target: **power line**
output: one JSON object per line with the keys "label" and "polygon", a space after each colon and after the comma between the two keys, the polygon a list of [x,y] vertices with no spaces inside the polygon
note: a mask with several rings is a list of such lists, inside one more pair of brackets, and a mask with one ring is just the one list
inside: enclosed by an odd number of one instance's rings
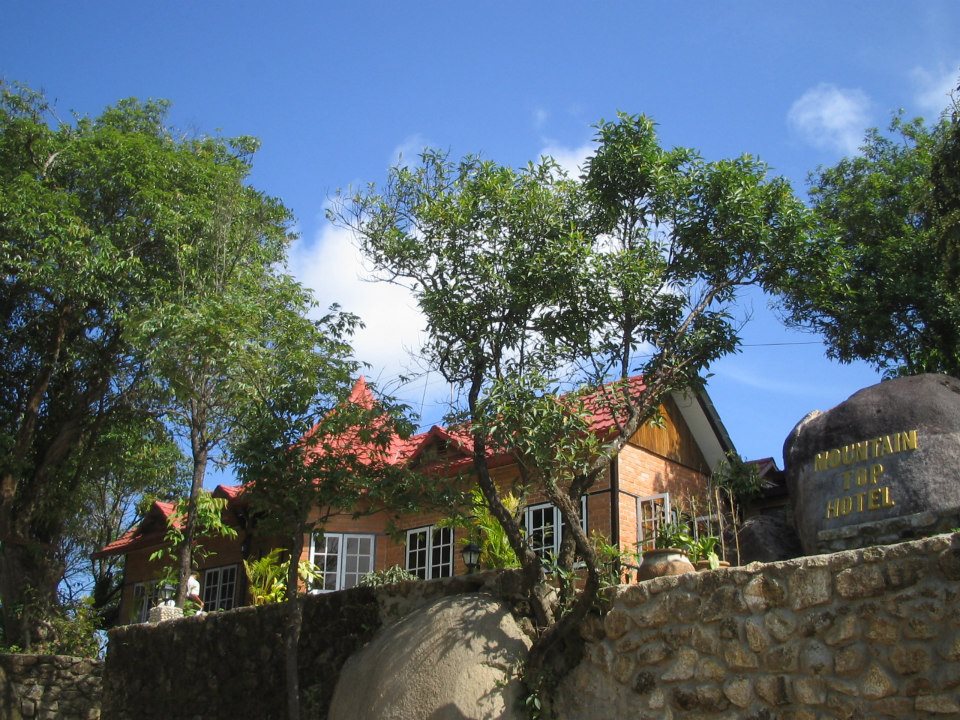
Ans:
{"label": "power line", "polygon": [[779,346],[802,345],[817,345],[822,344],[821,341],[797,341],[795,342],[786,342],[764,343],[743,343],[741,347],[756,347]]}

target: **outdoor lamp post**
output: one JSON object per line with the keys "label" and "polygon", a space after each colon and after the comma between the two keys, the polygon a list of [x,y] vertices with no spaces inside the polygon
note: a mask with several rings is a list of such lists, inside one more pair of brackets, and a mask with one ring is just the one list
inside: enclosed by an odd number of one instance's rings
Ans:
{"label": "outdoor lamp post", "polygon": [[158,593],[161,601],[154,607],[149,610],[148,619],[152,624],[183,617],[183,609],[176,607],[173,600],[175,596],[176,588],[173,584],[165,583],[159,587]]}
{"label": "outdoor lamp post", "polygon": [[461,552],[464,563],[467,569],[467,573],[469,574],[475,571],[479,566],[479,560],[481,549],[479,546],[472,542],[464,546]]}

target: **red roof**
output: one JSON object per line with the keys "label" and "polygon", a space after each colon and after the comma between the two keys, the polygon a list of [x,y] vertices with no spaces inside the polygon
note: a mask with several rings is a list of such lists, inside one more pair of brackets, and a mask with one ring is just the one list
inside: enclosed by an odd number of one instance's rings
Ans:
{"label": "red roof", "polygon": [[[584,397],[584,404],[587,410],[591,412],[590,430],[599,435],[607,435],[617,430],[617,424],[626,422],[626,407],[622,393],[624,388],[620,382],[606,384]],[[626,383],[627,392],[632,399],[639,398],[646,389],[645,383],[642,375],[638,375],[628,379]]]}
{"label": "red roof", "polygon": [[[444,477],[467,470],[472,463],[472,439],[467,426],[445,428],[434,425],[428,431],[404,438],[394,433],[386,449],[360,439],[357,431],[351,430],[327,441],[325,445],[329,448],[340,446],[350,447],[362,462],[370,463],[379,462],[389,465],[412,464],[424,459],[424,468]],[[166,530],[166,519],[173,511],[174,504],[156,501],[142,523],[96,553],[94,557],[123,553],[161,544]],[[621,411],[625,406],[617,395],[619,383],[609,383],[582,398],[584,406],[589,414],[590,431],[602,436],[609,436],[615,432],[618,422],[624,422],[627,414]],[[354,385],[346,401],[368,410],[376,407],[376,400],[362,375]],[[486,450],[490,467],[497,467],[514,462],[508,451],[491,447]],[[243,494],[243,486],[218,485],[212,494],[225,498],[231,503]],[[636,398],[647,388],[641,375],[627,379],[627,387],[631,397]],[[443,458],[427,458],[428,449],[443,443],[448,451]],[[305,439],[316,433],[319,423],[304,435]],[[313,453],[322,453],[325,448],[316,448]]]}
{"label": "red roof", "polygon": [[167,518],[173,513],[175,505],[170,502],[154,501],[143,520],[136,526],[120,537],[93,554],[93,559],[118,554],[125,554],[132,551],[161,545],[167,528]]}
{"label": "red roof", "polygon": [[[371,449],[370,456],[391,465],[412,464],[423,458],[428,449],[440,442],[454,450],[443,459],[428,463],[432,471],[442,474],[450,474],[461,471],[472,463],[472,440],[468,425],[446,428],[435,425],[428,430],[405,439],[396,436],[385,450],[376,452]],[[610,383],[583,397],[583,403],[589,415],[590,431],[606,437],[616,431],[617,423],[626,421],[625,406],[621,398],[617,396],[619,383]],[[352,389],[348,401],[369,409],[375,406],[376,400],[362,376]],[[490,446],[487,450],[488,461],[495,467],[512,462],[510,453]],[[646,388],[642,375],[627,379],[627,387],[631,397],[636,399]],[[352,433],[344,439],[349,443],[357,442],[356,435]]]}
{"label": "red roof", "polygon": [[[157,500],[153,502],[145,517],[139,524],[93,554],[93,559],[118,554],[125,554],[135,550],[162,546],[166,534],[168,518],[172,515],[175,509],[175,503]],[[227,498],[228,506],[243,493],[243,486],[230,486],[220,484],[212,492],[212,496]],[[182,526],[182,521],[178,521],[178,526]]]}

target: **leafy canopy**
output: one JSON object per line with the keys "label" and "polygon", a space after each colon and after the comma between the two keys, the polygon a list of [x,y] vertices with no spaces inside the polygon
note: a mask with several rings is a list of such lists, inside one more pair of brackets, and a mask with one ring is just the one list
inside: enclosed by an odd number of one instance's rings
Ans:
{"label": "leafy canopy", "polygon": [[809,181],[815,224],[784,285],[782,301],[788,323],[824,334],[829,355],[843,362],[864,359],[888,376],[934,371],[960,376],[960,210],[960,114],[955,110],[930,127],[919,119],[907,120],[900,115],[893,118],[886,134],[874,129],[867,132],[860,154],[812,173]]}
{"label": "leafy canopy", "polygon": [[[775,287],[801,235],[806,213],[785,181],[766,176],[766,166],[750,156],[708,163],[690,148],[662,149],[650,118],[622,114],[597,126],[597,149],[583,177],[571,180],[549,157],[517,170],[472,155],[455,162],[443,153],[426,149],[417,165],[392,167],[386,186],[338,196],[330,217],[355,231],[361,247],[381,279],[408,287],[428,321],[421,360],[461,391],[458,414],[471,438],[474,472],[484,500],[522,566],[530,603],[542,632],[528,659],[532,686],[559,644],[569,639],[599,590],[601,557],[580,526],[579,501],[642,422],[654,416],[665,393],[696,387],[708,363],[737,349],[739,327],[731,313],[738,289],[750,285]],[[518,468],[517,495],[537,492],[559,508],[566,528],[558,568],[569,571],[576,553],[588,568],[583,593],[575,602],[549,605],[541,560],[528,546],[517,518],[503,503],[505,488],[493,481],[488,461],[488,450],[511,452]],[[611,411],[615,427],[602,440],[589,431],[592,415],[602,409]],[[642,371],[645,385],[630,385],[628,377]],[[562,391],[577,387],[583,391],[560,398]]]}

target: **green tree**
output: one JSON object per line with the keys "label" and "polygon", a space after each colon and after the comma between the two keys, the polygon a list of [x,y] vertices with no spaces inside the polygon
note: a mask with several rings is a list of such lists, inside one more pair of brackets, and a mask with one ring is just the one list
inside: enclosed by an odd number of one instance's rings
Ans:
{"label": "green tree", "polygon": [[245,184],[258,143],[253,138],[239,138],[227,143],[213,137],[193,141],[193,152],[201,161],[193,173],[203,192],[193,191],[181,201],[181,206],[195,206],[198,222],[176,247],[169,280],[170,291],[136,327],[136,339],[159,391],[164,420],[187,448],[191,459],[191,480],[182,542],[178,546],[178,607],[183,605],[197,518],[196,506],[209,463],[223,461],[242,405],[249,400],[239,380],[248,357],[277,344],[276,332],[283,319],[305,316],[310,306],[291,277],[282,270],[291,236],[287,229],[292,214],[280,202]]}
{"label": "green tree", "polygon": [[824,334],[830,356],[843,362],[864,359],[888,376],[935,371],[960,376],[960,304],[957,290],[960,271],[958,232],[960,117],[955,109],[932,126],[896,115],[885,134],[873,129],[867,132],[859,155],[845,158],[832,167],[818,169],[809,179],[815,223],[807,244],[795,259],[781,298],[787,323]]}
{"label": "green tree", "polygon": [[[418,167],[394,166],[386,186],[339,197],[330,216],[356,232],[363,251],[384,279],[410,287],[427,319],[427,339],[420,356],[465,396],[462,415],[473,444],[473,469],[487,505],[505,531],[522,567],[539,634],[528,659],[526,679],[532,690],[567,669],[578,623],[594,603],[601,581],[601,559],[580,525],[580,500],[643,421],[653,418],[665,393],[699,385],[701,372],[711,361],[737,348],[737,327],[730,310],[740,287],[772,284],[780,270],[778,258],[799,241],[805,212],[784,180],[767,180],[765,165],[750,157],[706,163],[694,150],[660,148],[652,121],[645,117],[622,115],[598,125],[597,150],[581,180],[569,180],[549,158],[518,171],[470,156],[454,163],[441,153],[426,150]],[[550,606],[543,567],[491,477],[487,460],[490,449],[512,451],[521,475],[521,495],[533,488],[544,493],[561,512],[567,531],[557,564],[569,571],[576,555],[586,563],[584,591],[569,603]],[[591,431],[591,417],[600,410],[611,410],[614,426],[601,438]],[[638,369],[646,376],[644,385],[627,381]],[[579,386],[581,390],[561,396],[561,390]]]}
{"label": "green tree", "polygon": [[[124,100],[95,118],[79,118],[71,123],[59,121],[39,94],[3,84],[0,99],[0,305],[3,327],[0,339],[0,593],[6,641],[27,648],[44,637],[44,616],[52,616],[64,567],[58,550],[99,472],[97,452],[107,437],[154,416],[152,405],[164,383],[148,382],[159,364],[143,350],[170,338],[162,325],[144,332],[147,319],[177,316],[170,304],[181,303],[185,314],[194,310],[179,282],[193,243],[211,236],[211,227],[224,218],[223,207],[255,207],[257,203],[232,203],[245,174],[251,143],[248,139],[184,138],[165,126],[167,103]],[[261,197],[261,205],[275,219],[277,203]]]}
{"label": "green tree", "polygon": [[[329,518],[340,513],[361,514],[389,506],[399,509],[413,508],[420,489],[414,479],[389,462],[389,447],[399,433],[408,434],[411,425],[403,419],[403,409],[382,397],[378,403],[370,402],[370,395],[352,396],[353,376],[358,368],[348,341],[358,319],[333,307],[328,315],[313,323],[300,314],[283,320],[276,314],[270,314],[281,330],[275,345],[247,358],[238,381],[252,400],[237,423],[240,440],[232,447],[241,477],[248,483],[245,492],[257,519],[258,533],[281,539],[288,558],[301,558],[307,534],[321,533]],[[299,681],[297,654],[302,615],[298,594],[298,562],[288,562],[286,581],[285,666],[288,718],[300,718]]]}
{"label": "green tree", "polygon": [[78,488],[75,501],[77,510],[67,522],[59,548],[65,570],[59,587],[63,604],[73,608],[85,597],[89,598],[90,608],[99,616],[101,629],[112,626],[117,621],[123,578],[123,555],[94,556],[95,552],[137,525],[143,518],[143,513],[153,499],[171,500],[183,494],[187,478],[183,455],[163,424],[154,418],[133,416],[127,423],[106,429],[92,448],[92,455],[97,458],[86,481]]}

